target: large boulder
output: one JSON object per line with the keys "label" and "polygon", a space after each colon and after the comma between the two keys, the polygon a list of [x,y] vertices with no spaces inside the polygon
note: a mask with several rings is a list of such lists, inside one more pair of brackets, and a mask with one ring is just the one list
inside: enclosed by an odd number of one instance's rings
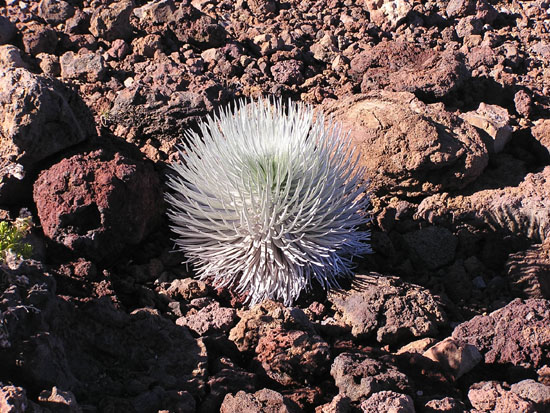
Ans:
{"label": "large boulder", "polygon": [[515,299],[506,306],[487,315],[480,315],[456,327],[452,335],[453,339],[461,340],[475,346],[483,354],[486,364],[510,364],[527,368],[539,368],[550,362],[550,330],[548,326],[548,320],[550,320],[550,301],[543,299],[529,299],[525,301]]}
{"label": "large boulder", "polygon": [[65,87],[62,83],[55,80],[36,75],[23,68],[6,68],[0,72],[0,204],[13,204],[31,196],[30,183],[24,177],[37,171],[37,164],[50,156],[87,139],[95,134],[95,127],[92,115],[78,95]]}
{"label": "large boulder", "polygon": [[354,57],[350,63],[351,75],[361,82],[361,91],[365,93],[379,89],[384,89],[389,91],[410,92],[433,98],[440,98],[459,88],[469,78],[470,74],[464,63],[461,55],[451,50],[440,52],[411,43],[398,41],[382,41],[376,45],[368,48]]}
{"label": "large boulder", "polygon": [[140,243],[159,223],[163,210],[163,203],[159,179],[151,164],[144,161],[110,149],[101,149],[64,159],[41,173],[34,185],[34,198],[44,234],[51,239],[80,254],[99,260],[114,260],[126,246]]}
{"label": "large boulder", "polygon": [[365,178],[371,180],[371,189],[377,196],[390,195],[412,197],[443,191],[460,189],[472,182],[481,174],[488,162],[488,151],[476,129],[455,115],[445,110],[441,104],[425,105],[409,93],[376,91],[371,93],[344,98],[328,105],[325,112],[341,123],[344,131],[351,130],[351,137],[360,155],[359,165],[366,168]]}

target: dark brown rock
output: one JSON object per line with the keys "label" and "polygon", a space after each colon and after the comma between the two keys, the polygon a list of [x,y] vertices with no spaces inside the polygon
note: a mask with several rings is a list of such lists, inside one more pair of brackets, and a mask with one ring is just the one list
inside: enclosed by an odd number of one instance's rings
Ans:
{"label": "dark brown rock", "polygon": [[531,96],[523,89],[517,92],[514,96],[514,102],[516,111],[522,116],[529,119],[533,111],[533,105]]}
{"label": "dark brown rock", "polygon": [[56,25],[60,23],[64,23],[68,19],[73,16],[75,10],[73,6],[69,3],[63,0],[41,0],[38,8],[39,12],[39,16],[47,22],[52,25]]}
{"label": "dark brown rock", "polygon": [[269,300],[255,306],[248,310],[239,310],[238,313],[240,320],[236,326],[230,331],[229,339],[234,342],[238,349],[242,352],[249,352],[254,351],[261,338],[266,335],[269,330],[280,328],[287,330],[299,330],[315,334],[313,326],[303,311],[298,308],[288,308],[279,303]]}
{"label": "dark brown rock", "polygon": [[227,34],[224,28],[211,17],[202,13],[186,2],[182,2],[177,10],[173,14],[168,26],[180,42],[185,43],[189,43],[202,49],[214,48],[222,46],[226,38]]}
{"label": "dark brown rock", "polygon": [[263,370],[268,377],[284,386],[295,385],[299,383],[308,383],[317,379],[327,372],[330,358],[330,350],[328,345],[321,337],[297,330],[286,331],[279,329],[272,329],[260,338],[255,350],[257,359],[261,364]]}
{"label": "dark brown rock", "polygon": [[58,41],[57,32],[48,26],[32,22],[23,31],[22,40],[24,51],[29,54],[35,56],[40,53],[45,53],[54,54]]}
{"label": "dark brown rock", "polygon": [[14,24],[7,18],[3,16],[0,16],[0,45],[8,43],[12,40],[16,32],[16,28]]}
{"label": "dark brown rock", "polygon": [[343,99],[327,106],[326,112],[342,124],[343,130],[351,130],[351,137],[361,155],[359,164],[367,169],[365,175],[371,182],[370,189],[377,195],[417,196],[444,190],[460,189],[477,178],[488,163],[488,152],[479,134],[474,127],[468,124],[455,115],[445,111],[441,105],[425,105],[408,93],[382,92],[374,92]]}
{"label": "dark brown rock", "polygon": [[430,226],[416,231],[410,232],[404,235],[404,239],[409,250],[411,258],[420,268],[424,267],[430,270],[434,270],[450,263],[454,261],[456,248],[458,244],[458,239],[446,228],[434,226]]}
{"label": "dark brown rock", "polygon": [[283,60],[285,61],[278,62],[273,65],[271,69],[271,72],[275,81],[279,83],[290,85],[298,85],[302,83],[304,79],[302,73],[303,68],[303,64],[301,61],[293,60]]}
{"label": "dark brown rock", "polygon": [[127,39],[132,36],[133,29],[129,20],[131,14],[134,7],[134,2],[130,0],[126,1],[115,2],[105,6],[100,6],[95,9],[91,17],[89,30],[96,38],[100,38],[108,41],[112,41],[116,39]]}
{"label": "dark brown rock", "polygon": [[336,292],[330,293],[328,298],[333,304],[337,312],[335,317],[345,325],[349,325],[352,330],[352,334],[357,337],[376,335],[376,339],[381,343],[396,344],[405,340],[437,334],[438,328],[446,322],[446,315],[442,307],[434,297],[425,289],[402,281],[396,277],[386,277],[374,272],[367,275],[357,276],[357,287],[345,293]]}
{"label": "dark brown rock", "polygon": [[541,145],[547,152],[550,156],[550,119],[540,119],[534,125],[531,130],[534,137]]}
{"label": "dark brown rock", "polygon": [[300,411],[294,403],[274,390],[266,389],[262,389],[252,394],[241,391],[234,395],[229,394],[225,396],[224,400],[220,409],[220,413],[232,413],[236,412],[247,413],[296,413]]}
{"label": "dark brown rock", "polygon": [[255,16],[263,17],[274,14],[276,11],[278,2],[275,0],[245,0],[249,8]]}
{"label": "dark brown rock", "polygon": [[500,364],[511,363],[512,365],[530,368],[537,368],[549,363],[550,333],[548,326],[548,320],[550,316],[550,302],[542,299],[529,299],[525,301],[516,298],[506,306],[485,316],[477,316],[470,320],[457,326],[453,332],[452,337],[458,340],[464,341],[473,345],[484,355],[485,363],[495,363]]}
{"label": "dark brown rock", "polygon": [[449,223],[451,219],[455,221],[469,222],[478,226],[487,225],[513,235],[527,237],[539,243],[550,235],[550,207],[549,203],[550,195],[550,167],[547,167],[540,172],[526,175],[522,182],[516,186],[509,186],[502,189],[491,189],[481,190],[467,196],[458,196],[452,197],[447,194],[437,194],[426,198],[420,203],[416,215],[431,223]]}
{"label": "dark brown rock", "polygon": [[95,126],[89,110],[76,94],[57,81],[39,76],[21,68],[15,68],[0,71],[0,95],[0,133],[1,137],[0,152],[0,203],[8,204],[17,202],[30,195],[30,185],[24,179],[25,175],[36,171],[37,163],[48,157],[95,135]]}
{"label": "dark brown rock", "polygon": [[99,259],[113,260],[126,246],[140,243],[158,224],[163,210],[159,179],[152,167],[147,163],[107,149],[102,149],[65,159],[42,172],[34,185],[34,198],[44,233],[48,237],[75,252]]}
{"label": "dark brown rock", "polygon": [[354,57],[350,63],[352,75],[358,79],[362,78],[361,91],[365,93],[379,89],[401,92],[421,93],[426,96],[440,98],[460,87],[469,76],[469,72],[465,65],[461,56],[454,51],[439,52],[404,42],[383,42],[369,48]]}
{"label": "dark brown rock", "polygon": [[406,393],[410,391],[410,385],[408,377],[390,364],[372,359],[365,354],[357,353],[343,353],[336,357],[331,368],[331,373],[341,394],[345,395],[355,402],[363,400],[378,392],[385,390],[389,390],[401,393]]}

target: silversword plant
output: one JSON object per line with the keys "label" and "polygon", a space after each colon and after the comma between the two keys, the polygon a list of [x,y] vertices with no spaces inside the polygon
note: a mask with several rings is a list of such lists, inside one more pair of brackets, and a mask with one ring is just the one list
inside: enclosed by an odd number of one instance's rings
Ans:
{"label": "silversword plant", "polygon": [[165,196],[171,207],[169,214],[174,232],[180,237],[175,242],[195,267],[200,278],[211,280],[215,287],[229,287],[246,296],[250,306],[269,298],[281,300],[288,306],[316,279],[324,288],[339,287],[338,278],[352,275],[352,257],[370,252],[368,231],[359,229],[370,220],[365,212],[368,202],[364,180],[364,170],[360,168],[348,134],[343,134],[339,126],[325,120],[321,113],[315,114],[310,106],[299,103],[259,100],[250,102],[244,100],[199,124],[201,134],[189,131],[185,134],[189,146],[180,148],[181,162],[172,165],[173,173],[168,183],[173,192]]}

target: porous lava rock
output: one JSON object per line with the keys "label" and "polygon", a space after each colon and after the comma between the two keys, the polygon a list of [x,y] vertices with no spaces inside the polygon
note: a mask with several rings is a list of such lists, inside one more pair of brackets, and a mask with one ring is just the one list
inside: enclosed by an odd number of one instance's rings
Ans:
{"label": "porous lava rock", "polygon": [[331,368],[331,373],[341,394],[345,395],[355,402],[366,399],[375,393],[386,390],[394,391],[400,393],[409,393],[411,390],[411,384],[409,378],[390,363],[374,359],[363,353],[352,353],[346,352],[339,355],[335,358]]}
{"label": "porous lava rock", "polygon": [[214,301],[214,302],[197,311],[191,311],[183,317],[176,320],[176,324],[186,326],[191,330],[201,336],[216,333],[227,333],[234,326],[236,317],[236,310],[232,308],[221,307],[218,302]]}
{"label": "porous lava rock", "polygon": [[538,368],[550,362],[550,330],[547,323],[550,318],[550,301],[543,299],[529,299],[524,301],[520,299],[515,299],[506,306],[487,315],[479,315],[457,326],[452,333],[452,338],[472,344],[481,352],[487,364],[510,364],[527,368]]}
{"label": "porous lava rock", "polygon": [[425,105],[409,93],[376,91],[369,93],[341,99],[325,108],[325,112],[341,123],[343,130],[349,130],[353,141],[360,155],[359,165],[366,168],[365,178],[370,179],[370,188],[377,196],[390,195],[412,197],[448,190],[460,189],[472,182],[482,173],[488,162],[488,151],[479,134],[474,127],[465,122],[457,116],[448,112],[440,105]]}
{"label": "porous lava rock", "polygon": [[375,336],[378,342],[386,344],[396,344],[411,339],[438,334],[438,327],[444,325],[447,319],[446,313],[436,297],[427,290],[413,284],[407,283],[396,277],[385,276],[375,273],[357,276],[356,287],[346,292],[330,292],[328,298],[336,310],[335,318],[343,324],[351,327],[352,334],[357,337],[364,337]]}
{"label": "porous lava rock", "polygon": [[460,87],[469,78],[470,74],[463,61],[463,57],[457,52],[450,50],[443,52],[439,52],[406,42],[394,41],[383,41],[372,47],[368,47],[350,61],[351,75],[361,79],[361,91],[365,93],[379,89],[400,92],[420,93],[424,96],[441,98]]}
{"label": "porous lava rock", "polygon": [[265,388],[254,393],[248,393],[240,391],[234,395],[228,394],[225,397],[220,409],[220,413],[231,413],[235,412],[248,413],[298,413],[300,410],[297,405],[290,400],[279,393],[273,390]]}
{"label": "porous lava rock", "polygon": [[287,331],[280,329],[272,329],[260,338],[255,350],[257,359],[261,364],[262,369],[269,378],[284,386],[300,383],[309,383],[323,376],[328,370],[330,358],[330,347],[321,337],[298,330]]}
{"label": "porous lava rock", "polygon": [[114,150],[103,148],[66,158],[41,173],[34,185],[34,198],[42,227],[46,236],[75,252],[99,260],[114,260],[126,246],[140,243],[159,223],[163,210],[163,204],[159,179],[153,168],[149,163]]}
{"label": "porous lava rock", "polygon": [[89,30],[96,38],[100,38],[108,41],[112,41],[116,39],[128,39],[132,34],[133,29],[130,23],[130,16],[133,9],[135,7],[133,1],[124,1],[114,2],[106,6],[96,7],[90,19],[90,23]]}
{"label": "porous lava rock", "polygon": [[361,409],[363,413],[393,412],[398,413],[415,413],[414,403],[411,396],[391,391],[383,391],[375,393],[361,403]]}
{"label": "porous lava rock", "polygon": [[550,167],[546,166],[541,172],[527,174],[523,180],[517,186],[507,186],[501,189],[486,189],[477,191],[470,195],[449,196],[449,194],[436,194],[425,198],[418,207],[416,216],[431,223],[447,225],[454,221],[468,222],[477,226],[486,225],[516,236],[523,236],[537,242],[541,242],[547,238],[550,233]]}
{"label": "porous lava rock", "polygon": [[287,330],[300,330],[315,335],[315,330],[313,325],[303,311],[297,307],[291,308],[286,307],[279,303],[271,300],[267,300],[249,309],[238,310],[238,315],[241,319],[234,328],[230,330],[229,339],[234,342],[240,352],[251,352],[255,350],[261,337],[265,336],[269,330],[280,328]]}
{"label": "porous lava rock", "polygon": [[24,177],[37,171],[37,164],[48,157],[85,140],[95,135],[95,124],[89,111],[78,95],[56,80],[36,75],[23,68],[7,68],[0,72],[0,204],[9,204],[18,202],[31,196],[30,184]]}

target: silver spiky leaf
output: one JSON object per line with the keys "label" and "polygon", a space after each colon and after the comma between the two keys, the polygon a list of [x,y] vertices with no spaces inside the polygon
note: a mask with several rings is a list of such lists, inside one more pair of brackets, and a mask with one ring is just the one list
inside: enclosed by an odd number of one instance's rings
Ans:
{"label": "silver spiky leaf", "polygon": [[364,211],[368,204],[363,169],[359,167],[348,134],[342,134],[340,128],[329,123],[328,128],[321,113],[315,115],[311,106],[291,102],[285,107],[280,100],[273,103],[263,100],[240,101],[232,111],[230,107],[199,125],[201,134],[190,131],[186,133],[188,147],[180,150],[182,162],[171,165],[175,174],[168,179],[173,192],[165,197],[171,205],[169,216],[173,224],[172,229],[179,237],[176,242],[196,269],[201,279],[211,279],[215,287],[232,287],[239,293],[246,293],[248,303],[252,305],[268,298],[281,300],[288,306],[316,279],[325,288],[338,287],[338,277],[351,276],[351,257],[370,252],[368,231],[358,231],[359,227],[369,220]]}

